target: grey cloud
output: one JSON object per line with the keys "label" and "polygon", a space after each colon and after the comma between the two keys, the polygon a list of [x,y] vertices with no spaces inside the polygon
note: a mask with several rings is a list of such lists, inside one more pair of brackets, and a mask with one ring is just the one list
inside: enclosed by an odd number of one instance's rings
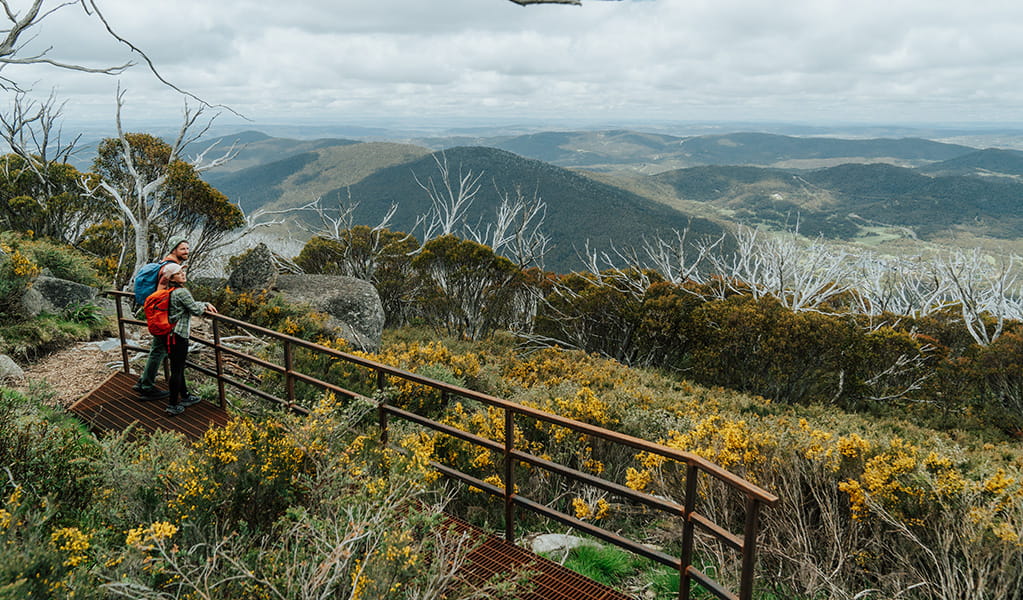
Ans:
{"label": "grey cloud", "polygon": [[[583,7],[538,6],[522,8],[503,0],[299,0],[285,4],[258,0],[182,0],[165,4],[150,0],[104,0],[106,13],[117,16],[117,28],[148,51],[168,78],[212,101],[229,104],[246,113],[286,115],[292,110],[333,120],[395,113],[538,114],[545,116],[684,114],[689,118],[818,118],[840,111],[865,118],[904,119],[959,116],[973,102],[974,112],[1011,118],[1022,94],[1017,64],[1023,49],[1023,6],[990,0],[969,3],[940,0],[863,1],[809,0],[769,3],[753,0],[667,0],[584,3]],[[134,95],[152,111],[175,112],[181,101],[140,71],[126,77]],[[64,27],[75,52],[97,62],[124,54],[98,33]],[[49,71],[49,80],[108,104],[113,93],[98,93],[99,85]]]}

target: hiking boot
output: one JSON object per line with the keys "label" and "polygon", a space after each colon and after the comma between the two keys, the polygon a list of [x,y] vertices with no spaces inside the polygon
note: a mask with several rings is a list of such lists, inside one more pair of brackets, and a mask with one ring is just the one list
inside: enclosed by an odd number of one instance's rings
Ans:
{"label": "hiking boot", "polygon": [[197,396],[189,394],[184,398],[180,400],[178,404],[183,407],[188,407],[201,402],[201,398]]}
{"label": "hiking boot", "polygon": [[166,413],[171,416],[175,416],[180,414],[184,412],[185,407],[180,404],[175,404],[173,405],[169,405],[165,410]]}
{"label": "hiking boot", "polygon": [[155,388],[151,388],[149,389],[141,389],[137,390],[141,401],[145,401],[168,398],[169,394],[169,391]]}

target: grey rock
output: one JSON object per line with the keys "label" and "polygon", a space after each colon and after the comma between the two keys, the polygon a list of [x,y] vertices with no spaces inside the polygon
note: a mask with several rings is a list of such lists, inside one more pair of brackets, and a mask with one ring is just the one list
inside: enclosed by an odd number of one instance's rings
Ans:
{"label": "grey rock", "polygon": [[[85,346],[95,348],[103,352],[107,352],[120,349],[120,338],[107,338],[103,340],[99,340],[87,343]],[[137,343],[130,340],[127,340],[128,343]]]}
{"label": "grey rock", "polygon": [[25,375],[24,371],[7,355],[0,354],[0,382],[11,380],[19,380],[24,379]]}
{"label": "grey rock", "polygon": [[[97,305],[101,310],[103,315],[112,316],[116,316],[116,305],[114,300],[106,296],[99,295],[91,302]],[[125,307],[126,311],[131,309]]]}
{"label": "grey rock", "polygon": [[563,534],[542,534],[534,537],[530,542],[532,551],[537,554],[561,551],[566,551],[583,545],[600,546],[596,542],[580,537]]}
{"label": "grey rock", "polygon": [[45,300],[42,294],[32,286],[21,295],[19,311],[23,317],[31,318],[38,316],[45,309]]}
{"label": "grey rock", "polygon": [[86,303],[96,303],[97,290],[89,286],[63,279],[44,276],[39,276],[35,281],[31,289],[37,291],[43,297],[43,310],[52,313],[59,313],[67,307]]}
{"label": "grey rock", "polygon": [[330,317],[329,324],[339,328],[342,335],[357,349],[374,352],[380,349],[384,320],[384,311],[376,288],[369,282],[351,277],[324,275],[280,275],[277,279],[276,290],[288,301],[309,304],[314,310],[325,313]]}
{"label": "grey rock", "polygon": [[231,273],[227,283],[230,288],[237,291],[250,290],[268,290],[274,287],[278,274],[277,268],[272,253],[265,244],[260,243],[243,259]]}

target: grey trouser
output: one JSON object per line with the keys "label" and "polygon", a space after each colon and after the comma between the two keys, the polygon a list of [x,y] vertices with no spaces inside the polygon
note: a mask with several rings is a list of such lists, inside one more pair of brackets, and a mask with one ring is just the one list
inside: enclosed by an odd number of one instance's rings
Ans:
{"label": "grey trouser", "polygon": [[140,390],[146,392],[154,389],[156,380],[159,374],[160,369],[168,355],[166,343],[166,336],[153,336],[153,340],[151,345],[149,354],[142,374],[139,380],[138,386]]}

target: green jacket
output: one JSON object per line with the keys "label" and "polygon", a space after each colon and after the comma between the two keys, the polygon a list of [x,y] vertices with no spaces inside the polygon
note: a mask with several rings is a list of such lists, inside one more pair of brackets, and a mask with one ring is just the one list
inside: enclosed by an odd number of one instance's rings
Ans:
{"label": "green jacket", "polygon": [[168,317],[169,321],[175,324],[173,332],[185,339],[190,338],[190,322],[192,316],[201,316],[209,305],[205,302],[197,302],[185,287],[174,288],[170,296],[169,310]]}

